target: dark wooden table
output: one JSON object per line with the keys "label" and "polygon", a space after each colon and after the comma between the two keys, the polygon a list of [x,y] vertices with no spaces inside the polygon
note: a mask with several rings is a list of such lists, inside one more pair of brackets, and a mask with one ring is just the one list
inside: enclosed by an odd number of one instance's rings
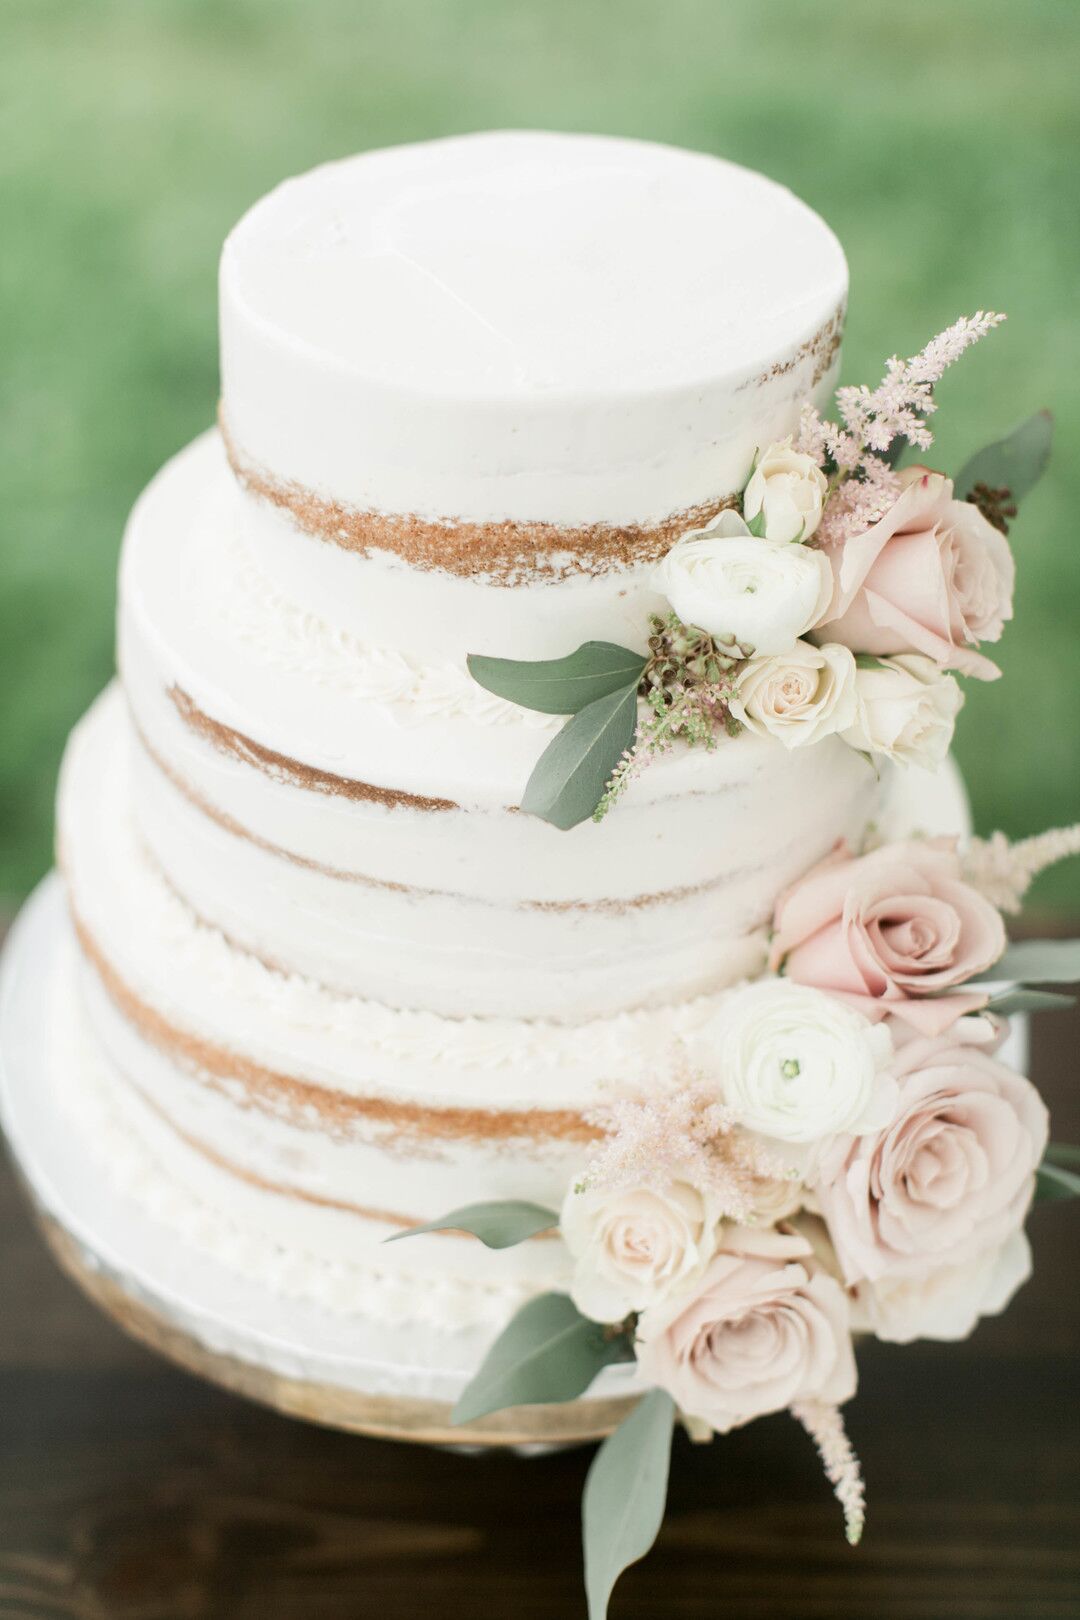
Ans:
{"label": "dark wooden table", "polygon": [[[0,1616],[31,1620],[338,1620],[567,1619],[583,1615],[578,1544],[579,1497],[589,1454],[582,1450],[528,1460],[502,1455],[463,1456],[359,1439],[290,1421],[203,1384],[129,1342],[54,1270],[5,1165],[0,1175]],[[1005,1317],[984,1323],[964,1345],[868,1346],[861,1354],[861,1390],[847,1417],[868,1480],[869,1514],[863,1546],[847,1548],[838,1512],[806,1438],[789,1418],[770,1419],[704,1447],[677,1442],[667,1522],[651,1558],[624,1577],[612,1603],[612,1620],[756,1620],[1072,1620],[1080,1614],[1080,1204],[1039,1207],[1031,1222],[1038,1272]],[[1080,1015],[1044,1015],[1036,1033],[1033,1073],[1054,1110],[1055,1136],[1080,1142]]]}

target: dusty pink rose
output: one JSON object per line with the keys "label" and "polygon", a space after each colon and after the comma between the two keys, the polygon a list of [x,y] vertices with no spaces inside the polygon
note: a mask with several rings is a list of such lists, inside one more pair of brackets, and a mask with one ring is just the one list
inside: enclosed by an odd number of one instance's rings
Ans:
{"label": "dusty pink rose", "polygon": [[900,1050],[894,1069],[900,1084],[899,1104],[892,1123],[875,1136],[839,1138],[823,1152],[814,1189],[847,1283],[922,1277],[945,1266],[958,1267],[1003,1244],[1020,1228],[1032,1196],[1035,1171],[1047,1143],[1047,1110],[1030,1082],[977,1047],[940,1040],[918,1040]]}
{"label": "dusty pink rose", "polygon": [[644,1379],[668,1391],[683,1412],[722,1433],[769,1412],[781,1410],[802,1399],[818,1399],[835,1406],[855,1393],[856,1373],[850,1337],[848,1301],[840,1284],[819,1267],[806,1240],[772,1231],[753,1232],[729,1228],[724,1232],[724,1250],[714,1256],[694,1293],[643,1311],[638,1324],[637,1357]]}
{"label": "dusty pink rose", "polygon": [[940,666],[983,679],[995,679],[1001,671],[975,648],[978,642],[998,640],[1011,614],[1015,567],[1006,538],[969,502],[954,500],[952,480],[920,466],[900,472],[902,491],[889,511],[868,530],[848,539],[831,552],[835,591],[825,622],[818,627],[815,638],[846,645],[855,652],[884,656],[912,652],[928,655]]}
{"label": "dusty pink rose", "polygon": [[958,1017],[984,1007],[988,996],[981,989],[958,990],[972,976],[989,968],[1004,951],[1006,940],[1000,913],[962,878],[954,839],[891,843],[863,857],[852,857],[843,845],[784,893],[776,906],[770,964],[774,971],[782,965],[788,978],[838,995],[873,1020],[893,1015],[927,1035],[942,1034]]}

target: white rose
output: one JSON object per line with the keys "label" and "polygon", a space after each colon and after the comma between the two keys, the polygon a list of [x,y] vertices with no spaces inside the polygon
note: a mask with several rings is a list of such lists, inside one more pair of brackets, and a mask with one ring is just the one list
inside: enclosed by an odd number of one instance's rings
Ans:
{"label": "white rose", "polygon": [[608,1323],[622,1320],[629,1313],[660,1302],[698,1280],[715,1250],[719,1215],[711,1199],[683,1180],[662,1189],[646,1188],[569,1192],[560,1219],[561,1234],[576,1264],[570,1294],[577,1308],[591,1319]]}
{"label": "white rose", "polygon": [[892,1343],[908,1343],[919,1338],[954,1341],[968,1337],[980,1317],[999,1314],[1031,1273],[1031,1251],[1024,1231],[1015,1231],[1000,1248],[991,1249],[961,1265],[941,1266],[916,1277],[884,1277],[873,1282],[863,1281],[853,1293],[853,1326]]}
{"label": "white rose", "polygon": [[651,586],[666,596],[682,622],[717,636],[734,637],[741,645],[763,655],[787,652],[801,635],[818,623],[828,608],[832,592],[832,572],[826,556],[819,551],[799,546],[778,546],[752,536],[741,516],[727,509],[705,528],[684,534],[653,572]]}
{"label": "white rose", "polygon": [[749,730],[761,736],[772,736],[790,750],[814,742],[832,733],[846,731],[856,722],[856,667],[854,655],[845,647],[833,643],[817,647],[800,639],[790,652],[752,660],[739,677],[737,695],[729,702],[730,712]]}
{"label": "white rose", "polygon": [[910,654],[880,660],[877,665],[857,669],[855,685],[856,713],[853,725],[843,732],[843,740],[856,748],[909,764],[936,767],[944,761],[951,743],[956,716],[964,700],[956,680],[925,656]]}
{"label": "white rose", "polygon": [[790,437],[770,445],[760,457],[743,494],[743,515],[749,523],[761,512],[764,520],[764,538],[776,544],[805,541],[815,532],[821,520],[824,498],[828,487],[826,478],[811,456],[792,450]]}
{"label": "white rose", "polygon": [[896,1082],[882,1071],[892,1054],[892,1038],[885,1024],[872,1024],[858,1012],[824,992],[781,979],[760,981],[734,993],[723,1009],[719,1031],[718,1063],[724,1099],[744,1128],[776,1141],[793,1144],[817,1143],[843,1132],[858,1136],[881,1128],[891,1116],[897,1093]]}

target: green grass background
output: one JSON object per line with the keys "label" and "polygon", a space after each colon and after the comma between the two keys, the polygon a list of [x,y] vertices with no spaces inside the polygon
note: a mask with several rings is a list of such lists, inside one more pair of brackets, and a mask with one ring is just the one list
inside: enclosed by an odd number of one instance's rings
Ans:
{"label": "green grass background", "polygon": [[[1056,461],[1013,532],[1020,572],[1017,615],[1000,650],[1005,680],[969,687],[957,745],[981,829],[1023,833],[1080,816],[1080,320],[1080,190],[1080,5],[1068,0],[609,0],[30,0],[0,3],[0,897],[16,900],[49,864],[55,771],[65,733],[112,670],[115,559],[126,509],[160,462],[210,422],[216,396],[215,266],[222,237],[241,210],[281,177],[359,148],[491,125],[621,132],[703,148],[759,168],[792,186],[830,221],[846,245],[853,276],[844,377],[876,382],[886,353],[909,353],[961,311],[1003,307],[1011,317],[942,384],[937,460],[947,467],[1039,405],[1052,404],[1060,424]],[[1042,905],[1080,905],[1080,862],[1041,881]]]}

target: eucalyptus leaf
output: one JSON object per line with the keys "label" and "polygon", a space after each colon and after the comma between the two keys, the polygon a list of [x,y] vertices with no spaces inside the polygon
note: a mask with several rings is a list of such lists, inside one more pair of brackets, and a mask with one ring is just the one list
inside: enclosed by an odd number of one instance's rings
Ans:
{"label": "eucalyptus leaf", "polygon": [[470,1232],[491,1249],[500,1249],[513,1246],[535,1235],[558,1225],[558,1215],[550,1209],[524,1201],[492,1201],[463,1206],[434,1221],[396,1233],[383,1241],[392,1242],[420,1234],[451,1230]]}
{"label": "eucalyptus leaf", "polygon": [[983,484],[993,489],[1007,488],[1013,500],[1018,502],[1036,483],[1044,471],[1050,456],[1053,434],[1053,419],[1049,410],[1041,410],[1022,423],[1002,439],[987,446],[970,458],[954,481],[954,487],[958,497],[969,499],[976,485]]}
{"label": "eucalyptus leaf", "polygon": [[1046,1149],[1043,1160],[1037,1171],[1036,1198],[1041,1201],[1064,1201],[1080,1195],[1080,1147],[1071,1144],[1051,1142]]}
{"label": "eucalyptus leaf", "polygon": [[553,1292],[533,1298],[520,1309],[490,1349],[482,1365],[457,1402],[452,1415],[452,1423],[462,1424],[507,1407],[569,1401],[583,1393],[602,1369],[632,1354],[626,1335],[610,1334],[603,1326],[581,1315],[566,1294]]}
{"label": "eucalyptus leaf", "polygon": [[633,741],[637,718],[637,677],[631,683],[584,707],[563,728],[544,751],[528,780],[520,808],[566,831],[589,818],[598,805],[613,770]]}
{"label": "eucalyptus leaf", "polygon": [[987,1010],[1002,1016],[1011,1016],[1018,1013],[1033,1011],[1061,1009],[1074,1005],[1076,998],[1064,994],[1028,989],[1021,987],[993,996],[988,1003]]}
{"label": "eucalyptus leaf", "polygon": [[987,972],[980,974],[975,982],[1006,981],[1017,983],[1080,983],[1080,939],[1074,940],[1042,940],[1022,941],[1009,946],[1002,957]]}
{"label": "eucalyptus leaf", "polygon": [[605,1620],[610,1595],[620,1574],[650,1551],[662,1522],[666,1500],[675,1406],[670,1394],[655,1388],[643,1398],[626,1420],[602,1444],[593,1461],[586,1480],[582,1508],[585,1572],[589,1620]]}
{"label": "eucalyptus leaf", "polygon": [[1044,1161],[1039,1167],[1036,1173],[1036,1200],[1041,1202],[1066,1201],[1080,1196],[1080,1174],[1067,1168]]}
{"label": "eucalyptus leaf", "polygon": [[595,641],[585,643],[569,656],[553,660],[523,661],[472,655],[467,660],[470,675],[484,688],[523,707],[550,714],[575,714],[593,702],[638,683],[647,661],[644,656],[616,644]]}

